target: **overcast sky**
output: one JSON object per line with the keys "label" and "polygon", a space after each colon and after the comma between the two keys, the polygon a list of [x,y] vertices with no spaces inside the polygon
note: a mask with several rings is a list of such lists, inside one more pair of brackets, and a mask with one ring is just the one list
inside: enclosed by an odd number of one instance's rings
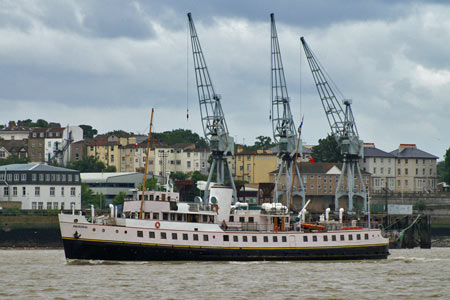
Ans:
{"label": "overcast sky", "polygon": [[[330,130],[299,40],[303,36],[344,96],[353,100],[353,111],[361,139],[389,152],[397,148],[400,143],[415,143],[421,149],[442,158],[450,143],[449,98],[450,94],[450,5],[445,1],[305,1],[237,0],[133,1],[115,0],[101,1],[57,0],[38,1],[0,0],[0,125],[12,120],[41,118],[67,125],[90,124],[101,133],[118,129],[147,134],[151,108],[155,108],[154,130],[158,132],[180,128],[190,129],[203,136],[201,124],[187,23],[187,11],[192,14],[216,92],[222,95],[222,105],[231,135],[240,143],[252,144],[258,135],[273,137],[269,116],[271,104],[270,85],[270,13],[274,12],[292,109],[296,125],[304,114],[303,139],[308,144],[316,144],[318,139],[326,137]],[[189,120],[185,117],[189,108]]]}

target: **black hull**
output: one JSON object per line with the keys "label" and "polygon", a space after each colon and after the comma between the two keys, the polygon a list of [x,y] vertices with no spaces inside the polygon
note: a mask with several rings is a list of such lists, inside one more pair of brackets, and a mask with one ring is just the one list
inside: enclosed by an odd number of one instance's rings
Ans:
{"label": "black hull", "polygon": [[306,248],[284,249],[249,249],[233,248],[229,249],[217,248],[181,247],[163,246],[143,244],[134,244],[91,241],[76,239],[64,239],[63,241],[66,259],[106,260],[117,261],[243,261],[294,260],[349,260],[372,259],[385,259],[389,254],[387,245],[366,246],[356,247],[336,247],[305,249]]}

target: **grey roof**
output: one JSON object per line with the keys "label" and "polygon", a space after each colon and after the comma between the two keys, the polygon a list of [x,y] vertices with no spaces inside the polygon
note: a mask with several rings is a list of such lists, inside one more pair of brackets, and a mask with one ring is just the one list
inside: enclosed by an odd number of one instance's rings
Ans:
{"label": "grey roof", "polygon": [[398,149],[397,149],[393,151],[389,152],[393,155],[398,158],[414,158],[412,159],[419,158],[434,159],[438,159],[438,157],[428,153],[416,148],[405,148],[400,153]]}
{"label": "grey roof", "polygon": [[374,147],[364,147],[364,157],[376,157],[391,158],[395,158],[395,155],[392,154],[379,149]]}
{"label": "grey roof", "polygon": [[0,172],[7,170],[8,171],[31,171],[50,172],[72,172],[77,173],[80,171],[70,169],[52,166],[36,163],[30,163],[28,164],[12,164],[8,165],[0,166]]}

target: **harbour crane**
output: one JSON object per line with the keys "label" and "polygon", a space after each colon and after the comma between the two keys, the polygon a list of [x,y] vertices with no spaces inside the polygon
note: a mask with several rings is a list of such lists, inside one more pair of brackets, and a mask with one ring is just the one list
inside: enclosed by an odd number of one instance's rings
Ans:
{"label": "harbour crane", "polygon": [[[323,69],[311,50],[303,37],[301,37],[301,42],[318,92],[333,136],[337,143],[343,157],[343,165],[340,177],[336,188],[335,199],[335,210],[338,211],[339,207],[339,199],[343,196],[348,196],[348,211],[353,211],[353,197],[358,196],[363,199],[363,209],[367,212],[367,206],[366,201],[367,195],[360,168],[359,161],[363,156],[363,141],[359,139],[359,136],[351,107],[352,101],[347,99],[342,99],[342,103],[345,107],[345,111],[342,107],[329,83],[330,82],[334,85],[328,75],[324,74]],[[359,184],[358,186],[355,181],[355,172],[357,173]]]}
{"label": "harbour crane", "polygon": [[[271,16],[271,80],[272,88],[271,92],[272,104],[272,109],[271,113],[272,119],[273,137],[278,146],[278,157],[281,161],[275,184],[275,189],[274,202],[278,202],[280,197],[286,194],[286,200],[289,207],[293,195],[299,195],[302,199],[302,206],[305,205],[305,191],[298,166],[295,160],[296,154],[299,150],[301,154],[301,142],[298,138],[296,129],[289,104],[290,100],[287,89],[276,28],[274,15],[272,12]],[[283,171],[285,174],[285,184],[281,190],[278,188]],[[293,188],[293,171],[295,169],[299,185]]]}
{"label": "harbour crane", "polygon": [[237,193],[231,170],[227,162],[227,156],[234,156],[234,139],[229,134],[221,104],[221,96],[215,92],[208,70],[197,33],[194,24],[191,13],[188,13],[189,24],[193,57],[197,87],[203,131],[206,139],[208,140],[212,154],[212,161],[205,190],[204,198],[207,200],[209,196],[209,189],[213,173],[217,169],[217,178],[216,180],[218,184],[225,184],[225,173],[226,171],[233,189],[234,202],[237,202]]}

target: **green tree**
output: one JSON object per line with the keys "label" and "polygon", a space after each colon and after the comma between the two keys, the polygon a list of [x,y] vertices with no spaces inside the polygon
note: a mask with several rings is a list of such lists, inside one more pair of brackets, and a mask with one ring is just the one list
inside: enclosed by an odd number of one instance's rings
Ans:
{"label": "green tree", "polygon": [[93,192],[86,183],[82,182],[81,187],[81,204],[82,208],[86,208],[90,206],[89,205],[93,203],[93,196],[94,198]]}
{"label": "green tree", "polygon": [[91,126],[89,125],[79,125],[79,127],[83,129],[83,139],[90,138],[92,138],[99,132]]}
{"label": "green tree", "polygon": [[196,185],[197,181],[207,181],[208,177],[208,176],[203,174],[199,171],[194,171],[190,176],[190,178]]}
{"label": "green tree", "polygon": [[319,139],[319,145],[312,147],[312,156],[316,162],[342,162],[344,157],[340,154],[340,150],[335,139],[332,135],[328,135],[325,139]]}
{"label": "green tree", "polygon": [[256,142],[255,140],[254,146],[258,149],[264,149],[264,150],[269,148],[273,146],[274,145],[272,142],[271,138],[266,136],[260,136],[256,137]]}
{"label": "green tree", "polygon": [[[159,184],[158,179],[154,177],[151,178],[146,180],[146,182],[145,186],[146,190],[157,191],[161,190],[161,188]],[[140,184],[139,189],[140,190],[142,190],[142,184]]]}
{"label": "green tree", "polygon": [[102,210],[106,208],[107,208],[106,198],[104,194],[102,193],[97,193],[92,199],[91,205],[92,204],[93,204],[95,208]]}
{"label": "green tree", "polygon": [[105,172],[114,172],[112,173],[116,172],[116,167],[114,166],[108,166],[102,171]]}
{"label": "green tree", "polygon": [[177,172],[173,172],[170,174],[170,178],[174,180],[183,180],[187,179],[188,175],[182,172],[178,171]]}
{"label": "green tree", "polygon": [[37,127],[48,128],[48,123],[47,121],[42,119],[38,119],[36,123],[36,125]]}
{"label": "green tree", "polygon": [[0,159],[0,165],[18,164],[25,164],[30,162],[30,159],[28,158],[23,157],[23,158],[16,155],[11,155],[4,159]]}
{"label": "green tree", "polygon": [[120,192],[119,194],[115,196],[112,202],[113,204],[117,206],[119,205],[123,205],[125,198],[127,198],[127,196],[125,192]]}
{"label": "green tree", "polygon": [[158,139],[162,142],[166,142],[170,146],[179,143],[192,143],[196,144],[199,148],[207,148],[208,144],[205,139],[200,137],[197,133],[193,133],[191,130],[181,129],[176,129],[176,130],[161,132],[163,133],[152,133],[152,137]]}
{"label": "green tree", "polygon": [[441,166],[442,174],[440,177],[445,183],[450,184],[450,148],[448,148],[444,156],[443,166]]}
{"label": "green tree", "polygon": [[89,157],[85,157],[81,160],[70,162],[66,165],[67,168],[77,170],[81,172],[101,172],[105,170],[106,168],[103,162],[100,161],[96,158],[92,156],[87,156]]}

